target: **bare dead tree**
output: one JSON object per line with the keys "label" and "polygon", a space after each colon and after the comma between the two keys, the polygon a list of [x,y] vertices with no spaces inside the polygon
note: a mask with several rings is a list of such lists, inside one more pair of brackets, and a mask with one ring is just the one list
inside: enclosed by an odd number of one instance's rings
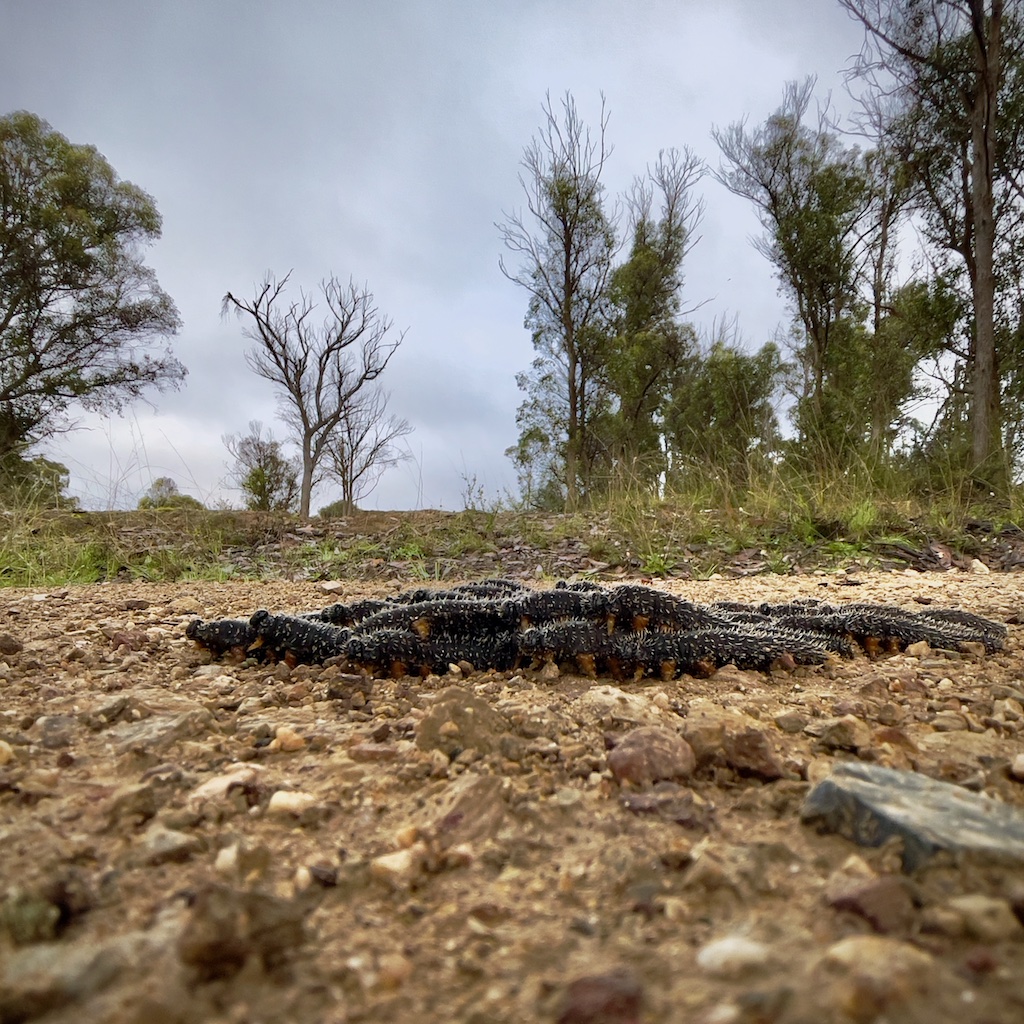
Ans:
{"label": "bare dead tree", "polygon": [[387,412],[389,395],[377,387],[360,393],[349,402],[337,427],[332,433],[327,446],[328,475],[337,481],[342,489],[342,510],[345,515],[355,511],[358,502],[373,490],[384,470],[410,458],[411,452],[398,446],[397,442],[413,430],[407,421]]}
{"label": "bare dead tree", "polygon": [[292,430],[301,455],[300,515],[308,518],[313,487],[322,479],[322,467],[333,432],[343,424],[347,411],[367,386],[378,380],[406,334],[393,332],[393,321],[379,311],[367,286],[356,286],[351,279],[345,285],[333,276],[321,283],[320,292],[327,311],[319,321],[314,315],[318,307],[311,296],[300,289],[298,301],[286,302],[284,295],[291,273],[278,282],[269,272],[250,300],[240,300],[228,291],[222,302],[222,316],[233,308],[239,317],[251,319],[243,334],[256,344],[245,355],[251,370],[278,387],[283,419]]}

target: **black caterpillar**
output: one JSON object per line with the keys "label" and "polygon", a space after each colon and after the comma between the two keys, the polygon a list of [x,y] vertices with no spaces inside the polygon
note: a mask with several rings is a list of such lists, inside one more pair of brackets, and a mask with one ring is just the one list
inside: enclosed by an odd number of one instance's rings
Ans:
{"label": "black caterpillar", "polygon": [[419,588],[385,599],[331,605],[318,611],[294,615],[258,611],[248,620],[189,621],[185,635],[216,657],[229,655],[314,664],[335,660],[349,668],[389,677],[445,671],[451,663],[467,662],[477,669],[507,670],[553,662],[592,677],[672,679],[681,674],[707,676],[726,663],[757,670],[823,663],[834,657],[851,657],[859,648],[872,656],[898,651],[921,640],[936,648],[962,650],[966,644],[979,644],[989,653],[1002,649],[1008,631],[1004,625],[958,609],[911,612],[897,606],[862,604],[833,605],[814,600],[748,605],[732,602],[699,605],[650,587],[634,584],[606,588],[590,583],[559,583],[551,590],[533,590],[513,580],[494,579],[440,590]]}

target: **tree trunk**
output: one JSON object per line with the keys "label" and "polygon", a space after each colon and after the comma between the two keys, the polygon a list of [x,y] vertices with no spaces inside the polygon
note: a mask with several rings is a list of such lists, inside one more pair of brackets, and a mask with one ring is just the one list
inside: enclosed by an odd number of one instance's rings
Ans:
{"label": "tree trunk", "polygon": [[1000,427],[1000,392],[995,333],[995,223],[993,190],[995,152],[995,118],[999,81],[1002,0],[992,0],[991,14],[986,16],[984,0],[970,0],[977,70],[971,115],[972,143],[971,196],[974,209],[975,273],[973,283],[975,330],[972,376],[971,430],[972,471],[978,480],[999,493],[1004,493],[1008,484]]}
{"label": "tree trunk", "polygon": [[302,476],[300,490],[299,517],[307,520],[310,515],[310,510],[313,469],[314,469],[312,456],[306,444],[303,449],[302,466]]}

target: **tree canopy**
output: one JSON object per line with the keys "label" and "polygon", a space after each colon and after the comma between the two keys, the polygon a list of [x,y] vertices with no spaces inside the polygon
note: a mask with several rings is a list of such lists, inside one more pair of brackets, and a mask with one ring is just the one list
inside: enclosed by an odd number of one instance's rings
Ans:
{"label": "tree canopy", "polygon": [[73,144],[35,114],[19,111],[0,118],[0,458],[18,454],[70,427],[70,407],[119,410],[149,387],[179,386],[187,371],[159,341],[173,335],[180,324],[177,309],[142,259],[143,248],[159,237],[161,222],[153,199],[137,186],[122,180],[95,147]]}

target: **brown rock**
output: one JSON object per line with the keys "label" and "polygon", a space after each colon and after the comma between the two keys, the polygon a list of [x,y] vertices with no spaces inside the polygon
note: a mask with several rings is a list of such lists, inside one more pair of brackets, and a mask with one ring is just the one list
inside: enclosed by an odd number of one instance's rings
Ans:
{"label": "brown rock", "polygon": [[348,748],[348,755],[354,762],[375,763],[394,761],[398,756],[398,748],[393,744],[370,742],[360,742]]}
{"label": "brown rock", "polygon": [[23,644],[19,640],[8,633],[0,634],[0,655],[12,655],[20,653],[23,649]]}
{"label": "brown rock", "polygon": [[1018,919],[1010,903],[1006,900],[981,894],[966,894],[947,900],[946,907],[957,915],[962,922],[962,930],[969,935],[984,942],[999,942],[1024,936],[1024,927]]}
{"label": "brown rock", "polygon": [[207,980],[232,976],[240,970],[250,956],[258,958],[265,969],[274,969],[305,942],[304,913],[302,906],[295,902],[257,891],[241,891],[216,883],[203,887],[194,897],[190,916],[178,940],[177,951],[182,962],[194,969],[200,979]]}
{"label": "brown rock", "polygon": [[886,937],[866,935],[846,938],[832,945],[818,961],[814,972],[819,983],[815,992],[815,1000],[822,1019],[832,1019],[831,1014],[836,1012],[859,1024],[868,1024],[883,1017],[892,1020],[906,1019],[902,1014],[919,1000],[930,994],[938,979],[937,964],[930,955],[907,943]]}
{"label": "brown rock", "polygon": [[754,776],[768,780],[781,779],[785,774],[785,769],[767,733],[763,729],[747,728],[736,732],[726,734],[723,740],[723,754],[728,764],[741,774]]}
{"label": "brown rock", "polygon": [[449,687],[441,693],[426,715],[416,726],[416,743],[423,750],[439,749],[452,758],[465,749],[473,749],[485,754],[497,751],[502,738],[509,730],[509,724],[487,701],[460,687]]}
{"label": "brown rock", "polygon": [[789,711],[778,715],[773,719],[776,725],[782,732],[793,734],[801,732],[809,722],[809,716],[801,712],[795,711]]}
{"label": "brown rock", "polygon": [[855,750],[869,745],[871,740],[870,730],[865,722],[853,715],[848,714],[841,716],[810,723],[805,731],[816,737],[821,745],[827,749]]}
{"label": "brown rock", "polygon": [[422,830],[442,850],[462,844],[476,842],[494,834],[500,826],[505,813],[504,784],[502,779],[493,775],[481,776],[463,775],[444,789],[439,806],[435,810],[430,821]]}
{"label": "brown rock", "polygon": [[849,880],[845,886],[838,886],[828,897],[829,904],[836,910],[855,913],[869,922],[875,931],[883,934],[906,931],[915,917],[913,903],[902,880],[894,875],[883,875],[878,877],[865,880]]}
{"label": "brown rock", "polygon": [[632,971],[623,967],[600,974],[581,977],[570,983],[566,991],[561,1010],[557,1019],[557,1024],[638,1024],[643,1000],[643,992],[641,984]]}
{"label": "brown rock", "polygon": [[650,791],[626,793],[622,799],[623,807],[635,814],[650,814],[688,829],[708,832],[714,819],[714,807],[691,790],[672,782],[659,782]]}
{"label": "brown rock", "polygon": [[617,781],[646,785],[662,780],[684,779],[691,775],[696,766],[696,758],[690,745],[678,734],[666,728],[658,726],[647,726],[634,729],[627,733],[608,755],[608,765]]}

